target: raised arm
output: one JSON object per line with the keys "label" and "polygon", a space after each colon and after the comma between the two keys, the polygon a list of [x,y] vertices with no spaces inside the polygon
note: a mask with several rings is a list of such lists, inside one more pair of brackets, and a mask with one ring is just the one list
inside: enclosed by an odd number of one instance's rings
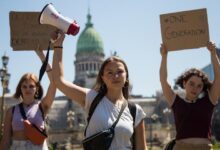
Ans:
{"label": "raised arm", "polygon": [[162,88],[162,90],[167,102],[168,102],[169,106],[171,106],[173,102],[174,96],[175,98],[175,93],[173,91],[171,87],[167,81],[167,60],[168,50],[167,50],[165,45],[163,44],[161,44],[160,52],[162,57],[160,68],[160,80]]}
{"label": "raised arm", "polygon": [[[45,114],[47,114],[49,110],[50,109],[54,99],[55,98],[56,88],[53,78],[52,72],[52,68],[50,64],[48,63],[46,70],[48,77],[50,81],[50,82],[47,92],[45,96],[41,101],[41,105]],[[37,50],[35,50],[36,53],[42,62],[43,63],[45,59],[45,56],[42,49],[41,51],[39,47]]]}
{"label": "raised arm", "polygon": [[53,75],[55,83],[58,89],[62,91],[65,95],[79,104],[83,107],[85,106],[86,88],[81,87],[76,85],[71,82],[65,80],[64,78],[63,63],[62,56],[63,46],[63,42],[65,37],[64,33],[59,33],[62,35],[57,39],[57,33],[54,32],[52,36],[53,39],[56,39],[56,40],[54,43],[54,48],[53,67]]}
{"label": "raised arm", "polygon": [[217,55],[216,48],[215,44],[211,42],[209,42],[208,41],[207,48],[210,52],[212,65],[213,65],[214,76],[214,80],[212,85],[210,89],[210,96],[213,103],[214,103],[215,105],[218,100],[220,96],[220,89],[219,91],[220,87],[220,64],[219,59]]}

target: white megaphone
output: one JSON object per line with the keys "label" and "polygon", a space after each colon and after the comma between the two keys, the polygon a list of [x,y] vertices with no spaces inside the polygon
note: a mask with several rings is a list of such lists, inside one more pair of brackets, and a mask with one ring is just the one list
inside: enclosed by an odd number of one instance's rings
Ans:
{"label": "white megaphone", "polygon": [[79,32],[80,27],[75,20],[72,20],[63,16],[59,13],[57,11],[53,6],[52,4],[47,4],[42,10],[39,17],[39,23],[42,24],[48,24],[56,27],[64,32],[68,34],[75,35]]}

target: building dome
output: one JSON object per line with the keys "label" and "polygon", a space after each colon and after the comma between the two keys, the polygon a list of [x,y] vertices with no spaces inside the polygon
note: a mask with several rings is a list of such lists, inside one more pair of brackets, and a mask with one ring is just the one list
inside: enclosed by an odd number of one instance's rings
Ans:
{"label": "building dome", "polygon": [[96,81],[96,76],[97,76],[105,57],[102,39],[93,27],[93,25],[91,22],[91,17],[90,13],[88,13],[86,26],[85,28],[80,35],[77,41],[76,53],[75,56],[76,58],[74,62],[75,68],[75,79],[73,82],[78,85],[83,87],[92,88],[94,85]]}
{"label": "building dome", "polygon": [[101,38],[98,33],[93,27],[93,24],[91,22],[91,16],[89,13],[87,16],[87,21],[85,29],[83,30],[78,39],[77,44],[77,48],[76,55],[83,53],[93,53],[102,54],[103,56],[104,52],[103,43]]}

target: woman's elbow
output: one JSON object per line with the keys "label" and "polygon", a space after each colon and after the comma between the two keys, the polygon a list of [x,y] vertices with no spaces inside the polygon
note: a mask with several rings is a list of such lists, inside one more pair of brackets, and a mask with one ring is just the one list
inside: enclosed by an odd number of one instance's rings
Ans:
{"label": "woman's elbow", "polygon": [[55,85],[57,88],[61,87],[64,82],[64,79],[61,77],[57,78],[53,78],[55,79],[53,80]]}

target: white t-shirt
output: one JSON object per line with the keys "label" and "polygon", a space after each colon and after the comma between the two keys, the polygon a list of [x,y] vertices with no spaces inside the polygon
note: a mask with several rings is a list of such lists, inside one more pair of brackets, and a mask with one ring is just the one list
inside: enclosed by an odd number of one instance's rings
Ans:
{"label": "white t-shirt", "polygon": [[[97,106],[90,120],[86,133],[86,137],[88,137],[96,133],[108,128],[114,123],[118,116],[121,108],[119,108],[114,104],[106,97],[104,96],[103,98]],[[127,106],[123,112],[115,128],[115,135],[111,145],[110,150],[129,150],[133,149],[131,144],[130,139],[133,133],[133,119],[130,113],[128,106]],[[86,97],[86,100],[85,109],[87,113],[88,114],[90,106],[92,102],[97,94],[98,93],[94,90],[88,90]],[[136,110],[135,127],[139,124],[141,120],[145,118],[146,115],[143,110],[139,105],[135,104],[137,109]]]}

